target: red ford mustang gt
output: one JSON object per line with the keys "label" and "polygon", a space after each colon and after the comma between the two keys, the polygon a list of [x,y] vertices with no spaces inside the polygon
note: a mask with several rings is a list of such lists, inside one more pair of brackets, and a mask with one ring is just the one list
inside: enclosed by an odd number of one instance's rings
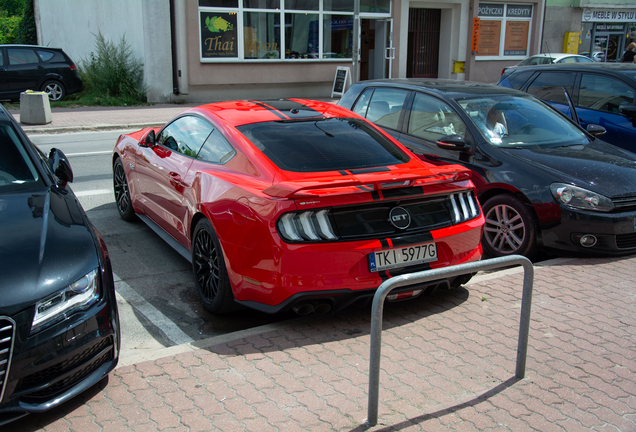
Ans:
{"label": "red ford mustang gt", "polygon": [[[113,153],[114,189],[118,211],[124,220],[142,219],[192,263],[196,285],[204,307],[212,313],[228,312],[239,304],[270,313],[292,309],[301,314],[337,310],[360,299],[372,297],[380,283],[391,276],[478,260],[481,256],[480,240],[484,221],[467,169],[457,165],[435,166],[427,164],[373,124],[346,109],[327,103],[295,99],[259,102],[243,101],[215,103],[188,109],[160,129],[147,128],[119,138]],[[393,299],[418,295],[426,286],[413,286],[394,291]],[[450,287],[467,282],[469,276],[427,283]]]}

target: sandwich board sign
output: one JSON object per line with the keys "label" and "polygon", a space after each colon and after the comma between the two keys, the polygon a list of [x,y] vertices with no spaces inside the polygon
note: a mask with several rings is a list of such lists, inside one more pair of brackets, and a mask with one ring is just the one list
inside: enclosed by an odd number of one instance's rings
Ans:
{"label": "sandwich board sign", "polygon": [[351,78],[349,74],[349,67],[344,67],[338,66],[336,71],[333,85],[331,95],[333,99],[334,95],[341,96],[344,94],[347,81],[349,81],[349,86],[351,83]]}

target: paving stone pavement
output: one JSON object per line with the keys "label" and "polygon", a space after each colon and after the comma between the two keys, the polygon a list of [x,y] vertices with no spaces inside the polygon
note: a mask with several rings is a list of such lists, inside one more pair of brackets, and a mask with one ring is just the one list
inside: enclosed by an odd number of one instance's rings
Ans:
{"label": "paving stone pavement", "polygon": [[[120,366],[98,385],[74,399],[44,414],[28,416],[2,428],[0,432],[25,431],[358,431],[636,431],[636,257],[558,259],[536,265],[526,374],[524,380],[514,378],[523,275],[521,268],[477,275],[468,286],[385,307],[380,383],[379,424],[370,428],[365,426],[368,398],[370,308],[352,308],[337,315],[310,316],[194,344],[168,348],[149,359],[120,362]],[[105,129],[161,124],[189,106],[169,105],[152,107],[53,109],[51,125],[23,126],[28,133]]]}
{"label": "paving stone pavement", "polygon": [[523,275],[521,268],[477,276],[470,284],[457,290],[441,292],[398,304],[388,304],[385,309],[380,384],[379,425],[366,427],[370,338],[370,308],[352,309],[336,315],[302,317],[265,332],[116,368],[107,381],[46,414],[28,416],[3,431],[341,431],[636,431],[636,257],[593,259],[557,259],[536,267],[526,377],[521,380],[514,378]]}

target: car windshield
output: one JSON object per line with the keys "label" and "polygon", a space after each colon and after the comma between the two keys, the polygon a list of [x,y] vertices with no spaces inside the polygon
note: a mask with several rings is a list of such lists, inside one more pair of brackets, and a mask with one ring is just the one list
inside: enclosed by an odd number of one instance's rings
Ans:
{"label": "car windshield", "polygon": [[322,119],[265,122],[244,125],[237,128],[274,163],[283,170],[299,172],[317,172],[358,169],[393,165],[407,162],[410,158],[390,141],[362,120],[350,118],[330,118]]}
{"label": "car windshield", "polygon": [[471,98],[456,99],[458,103],[474,123],[489,143],[498,146],[512,147],[543,146],[558,146],[582,144],[590,142],[587,135],[573,124],[562,117],[546,105],[531,97],[504,95],[493,95]]}
{"label": "car windshield", "polygon": [[10,124],[6,123],[0,123],[0,189],[4,189],[19,185],[25,185],[39,181],[39,175],[23,145]]}

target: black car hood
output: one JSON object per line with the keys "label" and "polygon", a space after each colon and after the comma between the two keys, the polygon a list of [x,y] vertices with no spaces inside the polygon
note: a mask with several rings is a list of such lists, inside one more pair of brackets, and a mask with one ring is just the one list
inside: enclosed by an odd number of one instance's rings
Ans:
{"label": "black car hood", "polygon": [[60,191],[48,189],[42,189],[35,191],[0,194],[0,315],[11,315],[30,306],[39,300],[71,284],[98,266],[97,250],[95,245],[92,228],[72,193],[68,191]]}
{"label": "black car hood", "polygon": [[548,148],[514,149],[498,148],[505,153],[524,162],[551,172],[555,178],[569,184],[573,184],[601,194],[610,197],[636,196],[636,154],[628,152],[599,140],[595,141],[588,144],[564,147]]}

